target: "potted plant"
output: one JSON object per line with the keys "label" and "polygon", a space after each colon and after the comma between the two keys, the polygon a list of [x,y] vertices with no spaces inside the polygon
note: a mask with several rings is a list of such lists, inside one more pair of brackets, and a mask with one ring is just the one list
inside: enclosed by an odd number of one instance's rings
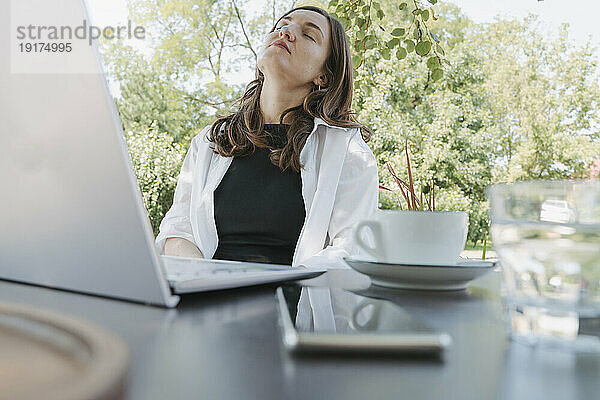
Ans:
{"label": "potted plant", "polygon": [[[386,163],[386,167],[394,179],[407,205],[407,210],[417,211],[424,211],[426,206],[428,211],[435,211],[435,180],[433,179],[428,191],[424,194],[424,186],[420,184],[420,196],[417,196],[414,185],[408,148],[408,142],[405,142],[405,150],[407,165],[407,170],[409,181],[408,183],[398,177],[393,168],[389,163]],[[392,190],[380,185],[380,189],[389,190],[387,191],[394,192]],[[402,206],[400,202],[400,206],[402,210]]]}
{"label": "potted plant", "polygon": [[[460,260],[460,253],[463,249],[465,244],[468,230],[468,214],[464,211],[436,211],[436,192],[434,182],[424,190],[425,186],[421,183],[415,184],[413,177],[407,143],[405,147],[408,181],[403,180],[397,175],[392,166],[386,163],[388,169],[398,186],[401,196],[401,210],[378,210],[372,220],[362,221],[355,226],[354,239],[358,246],[378,262],[398,264],[441,265],[453,265]],[[369,228],[374,236],[371,245],[364,238],[363,233],[364,228]],[[406,204],[406,209],[402,209],[402,199]],[[384,190],[393,191],[383,186],[379,187]]]}

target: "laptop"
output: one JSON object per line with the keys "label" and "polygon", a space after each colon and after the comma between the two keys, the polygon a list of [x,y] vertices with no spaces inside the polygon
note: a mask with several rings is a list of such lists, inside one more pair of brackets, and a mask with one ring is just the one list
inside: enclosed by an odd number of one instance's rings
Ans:
{"label": "laptop", "polygon": [[25,36],[29,25],[38,26],[90,26],[84,2],[80,0],[14,0],[0,2],[0,119],[2,123],[0,138],[0,279],[8,280],[168,307],[176,307],[182,293],[199,292],[314,277],[325,271],[270,264],[160,256],[155,248],[154,237],[128,153],[120,121],[105,78],[95,42],[73,37],[53,41],[57,43],[70,43],[70,51],[54,52],[32,48],[33,43],[45,41]]}

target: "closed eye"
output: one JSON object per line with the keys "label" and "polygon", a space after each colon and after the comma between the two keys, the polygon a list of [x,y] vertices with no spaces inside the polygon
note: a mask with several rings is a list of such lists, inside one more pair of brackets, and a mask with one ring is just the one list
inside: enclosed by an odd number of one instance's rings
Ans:
{"label": "closed eye", "polygon": [[306,36],[312,40],[313,42],[317,42],[316,41],[314,38],[307,34],[304,35]]}

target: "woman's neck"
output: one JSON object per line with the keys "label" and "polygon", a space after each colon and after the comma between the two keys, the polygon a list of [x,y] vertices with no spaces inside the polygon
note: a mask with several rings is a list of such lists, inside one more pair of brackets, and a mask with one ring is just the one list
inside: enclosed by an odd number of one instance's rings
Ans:
{"label": "woman's neck", "polygon": [[[260,105],[264,119],[264,123],[271,124],[276,124],[280,123],[280,116],[287,109],[300,105],[310,89],[300,87],[300,88],[291,89],[287,87],[283,87],[278,85],[271,80],[264,80],[260,96]],[[287,115],[282,122],[289,123]]]}

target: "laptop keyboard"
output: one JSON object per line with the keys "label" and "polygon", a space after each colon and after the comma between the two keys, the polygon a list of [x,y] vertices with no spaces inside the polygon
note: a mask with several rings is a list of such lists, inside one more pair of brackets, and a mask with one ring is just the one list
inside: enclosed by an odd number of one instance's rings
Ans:
{"label": "laptop keyboard", "polygon": [[247,275],[291,270],[293,267],[273,264],[244,263],[235,261],[178,258],[162,257],[165,268],[166,279],[171,282],[176,282],[201,279],[214,278],[221,278],[228,275],[238,277]]}

